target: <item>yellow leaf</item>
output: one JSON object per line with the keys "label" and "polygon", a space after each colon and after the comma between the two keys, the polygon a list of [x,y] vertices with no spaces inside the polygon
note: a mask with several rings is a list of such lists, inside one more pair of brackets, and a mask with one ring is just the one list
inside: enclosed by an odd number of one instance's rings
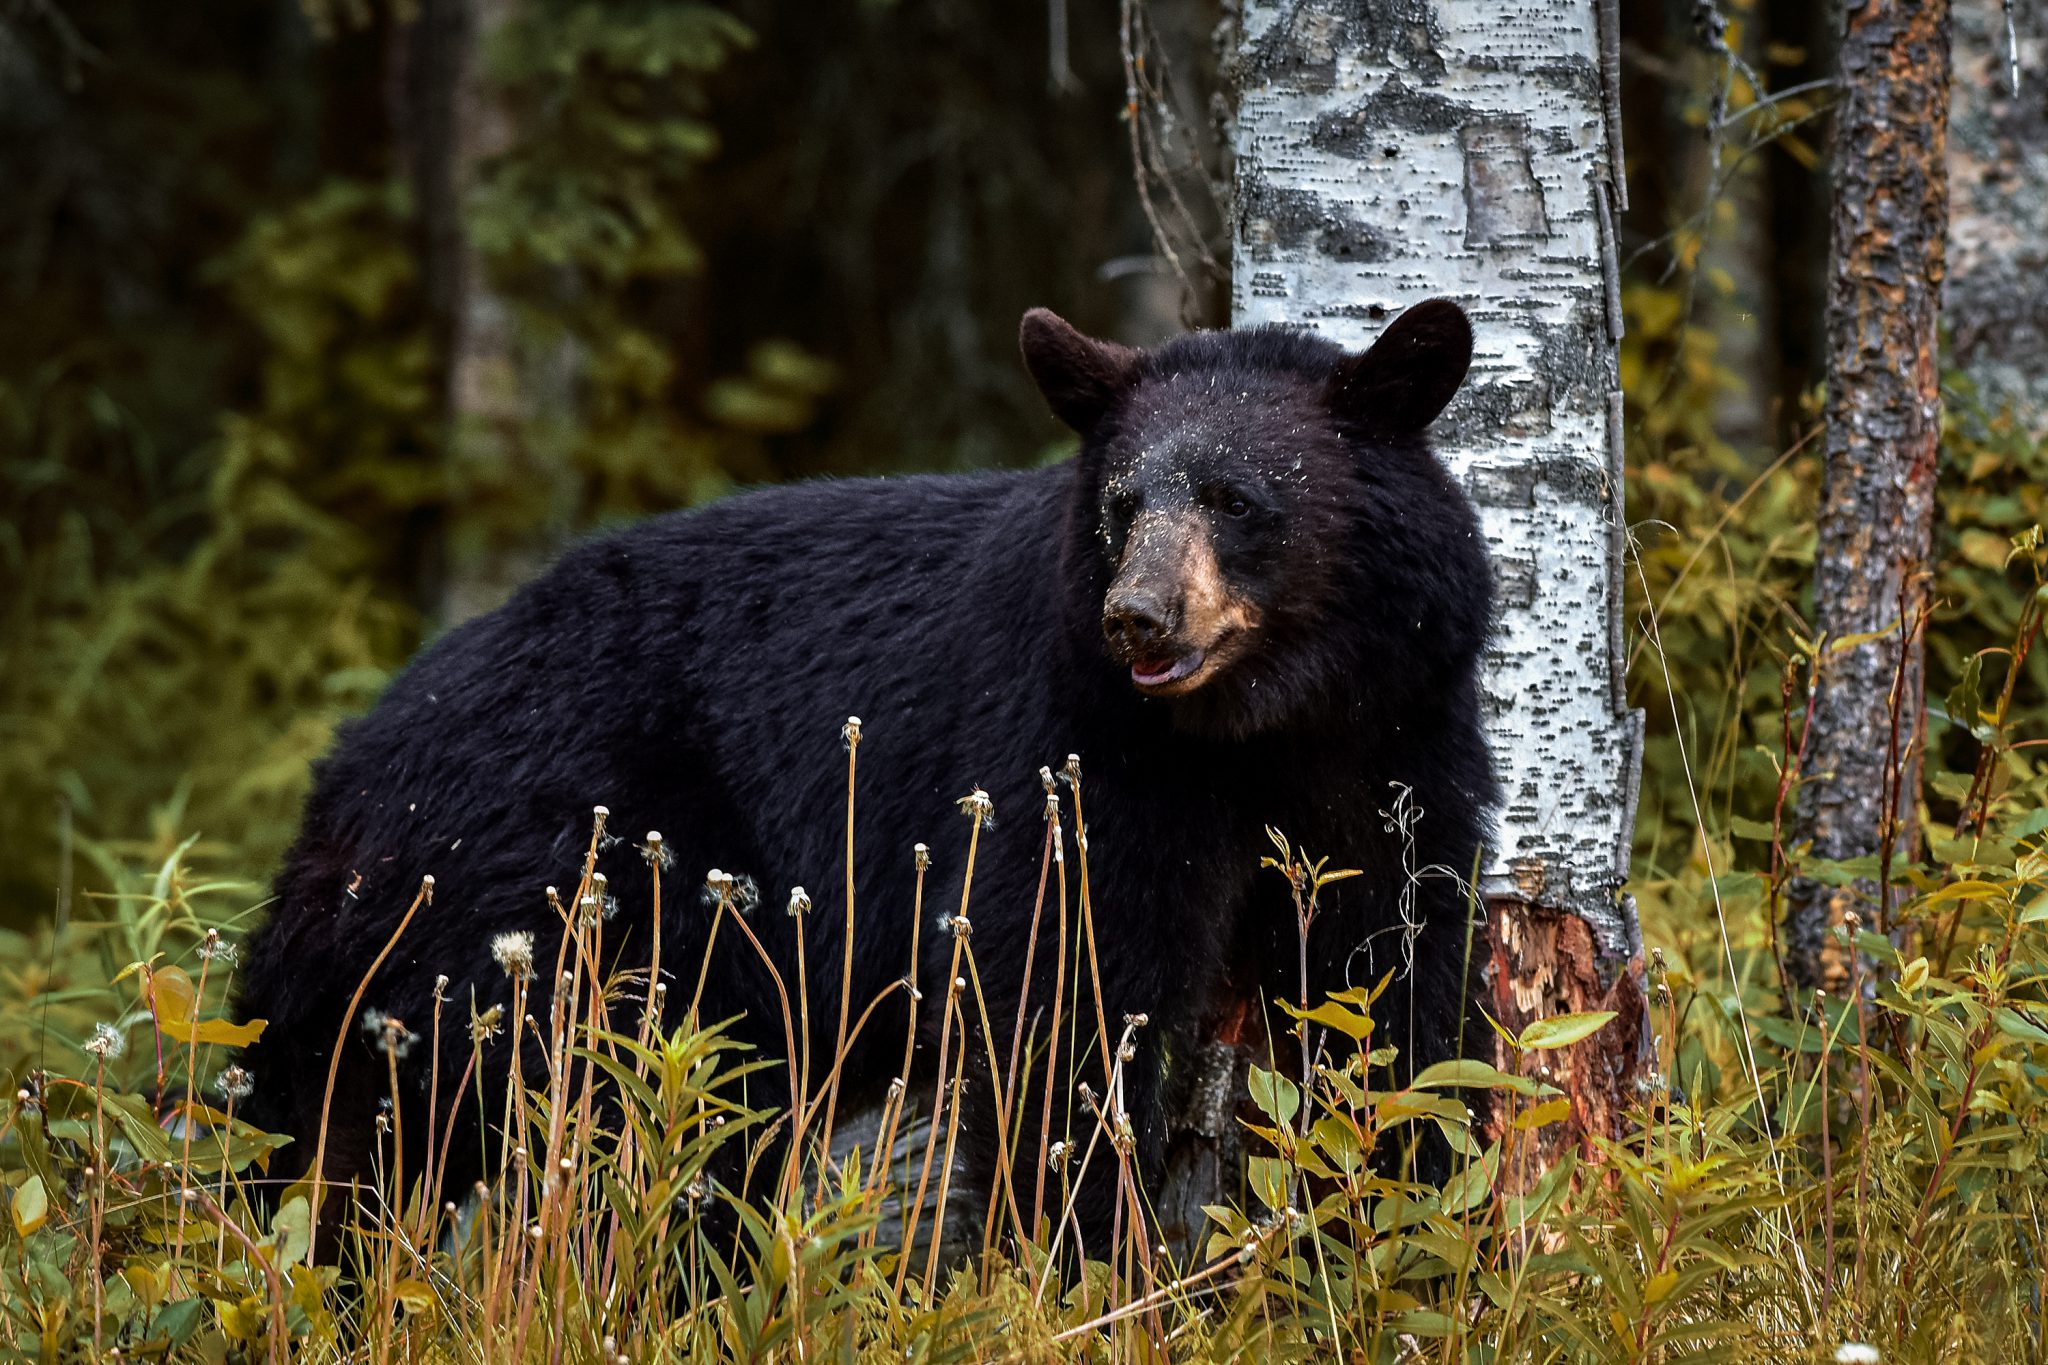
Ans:
{"label": "yellow leaf", "polygon": [[1512,1124],[1514,1129],[1525,1131],[1563,1120],[1569,1115],[1571,1106],[1568,1098],[1558,1097],[1539,1104],[1517,1115]]}
{"label": "yellow leaf", "polygon": [[42,1228],[47,1218],[47,1193],[40,1177],[32,1174],[15,1193],[12,1203],[12,1217],[18,1236],[25,1238]]}
{"label": "yellow leaf", "polygon": [[244,1047],[257,1040],[267,1025],[267,1020],[253,1020],[239,1025],[225,1019],[196,1020],[196,991],[189,977],[181,968],[171,966],[157,969],[149,974],[147,988],[157,1025],[164,1038],[190,1045],[215,1044],[231,1047]]}
{"label": "yellow leaf", "polygon": [[392,1296],[409,1314],[431,1314],[436,1311],[437,1302],[431,1287],[418,1279],[401,1279],[393,1287]]}
{"label": "yellow leaf", "polygon": [[1679,1277],[1676,1271],[1667,1270],[1651,1277],[1644,1285],[1643,1297],[1646,1304],[1654,1304],[1662,1301],[1676,1285]]}

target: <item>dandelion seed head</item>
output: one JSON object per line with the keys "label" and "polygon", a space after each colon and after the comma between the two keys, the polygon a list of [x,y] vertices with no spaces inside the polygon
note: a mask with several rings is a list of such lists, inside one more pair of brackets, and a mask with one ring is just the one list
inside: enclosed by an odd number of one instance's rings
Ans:
{"label": "dandelion seed head", "polygon": [[234,942],[221,938],[218,929],[209,929],[197,952],[202,961],[229,969],[235,968],[239,960],[239,947]]}
{"label": "dandelion seed head", "polygon": [[253,1091],[255,1082],[253,1073],[240,1065],[230,1065],[216,1076],[214,1083],[216,1089],[223,1097],[231,1102],[237,1102],[248,1097]]}
{"label": "dandelion seed head", "polygon": [[127,1039],[124,1033],[111,1024],[102,1021],[95,1024],[91,1035],[82,1046],[84,1051],[104,1062],[117,1059],[125,1053]]}
{"label": "dandelion seed head", "polygon": [[841,731],[842,744],[850,752],[856,748],[860,740],[862,731],[862,720],[857,716],[849,716]]}
{"label": "dandelion seed head", "polygon": [[920,872],[928,870],[931,864],[930,853],[927,845],[921,842],[914,845],[913,854],[915,867]]}
{"label": "dandelion seed head", "polygon": [[812,901],[803,886],[792,886],[787,903],[787,914],[793,917],[800,917],[812,908]]}
{"label": "dandelion seed head", "polygon": [[418,1038],[400,1018],[373,1007],[365,1009],[361,1022],[363,1031],[379,1052],[387,1053],[397,1060],[404,1060]]}
{"label": "dandelion seed head", "polygon": [[508,977],[518,980],[530,978],[534,970],[534,934],[529,931],[510,931],[496,935],[491,942],[491,956]]}
{"label": "dandelion seed head", "polygon": [[993,823],[994,817],[992,800],[984,789],[977,787],[956,803],[966,815],[980,824],[989,825]]}
{"label": "dandelion seed head", "polygon": [[666,847],[663,835],[658,831],[649,830],[646,834],[640,849],[643,857],[651,865],[660,870],[665,870],[671,865],[672,855]]}

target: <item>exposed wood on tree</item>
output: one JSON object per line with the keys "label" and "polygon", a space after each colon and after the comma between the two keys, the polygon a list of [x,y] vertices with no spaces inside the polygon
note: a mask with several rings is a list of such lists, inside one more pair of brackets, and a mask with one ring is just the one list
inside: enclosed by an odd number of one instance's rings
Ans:
{"label": "exposed wood on tree", "polygon": [[1510,1028],[1559,1011],[1616,1007],[1639,1016],[1551,1059],[1552,1079],[1575,1098],[1571,1137],[1613,1128],[1634,1092],[1641,992],[1628,978],[1641,967],[1633,904],[1621,894],[1633,820],[1640,726],[1624,705],[1619,620],[1623,537],[1614,255],[1616,204],[1598,0],[1250,0],[1241,16],[1233,321],[1303,323],[1351,347],[1364,347],[1405,307],[1437,294],[1457,298],[1471,313],[1478,339],[1469,385],[1435,427],[1438,448],[1478,503],[1499,576],[1499,615],[1486,682],[1490,740],[1506,794],[1497,842],[1481,872],[1489,1001]]}
{"label": "exposed wood on tree", "polygon": [[[1834,198],[1828,282],[1826,428],[1814,582],[1814,628],[1825,643],[1795,826],[1795,842],[1810,841],[1812,858],[1903,860],[1915,850],[1923,683],[1919,629],[1926,609],[1931,523],[1940,419],[1938,324],[1947,224],[1946,133],[1950,82],[1948,6],[1944,0],[1867,0],[1849,11],[1840,50],[1841,92],[1836,114]],[[1888,927],[1880,877],[1834,891],[1804,876],[1790,884],[1785,940],[1790,973],[1801,984],[1836,987],[1845,962],[1829,930],[1861,901],[1865,923]]]}
{"label": "exposed wood on tree", "polygon": [[2048,40],[2048,6],[1987,0],[1956,0],[1953,19],[1954,88],[1947,153],[1950,194],[1947,269],[1942,315],[1952,339],[1952,359],[1969,374],[1986,408],[1993,416],[2008,408],[2036,438],[2048,437]]}

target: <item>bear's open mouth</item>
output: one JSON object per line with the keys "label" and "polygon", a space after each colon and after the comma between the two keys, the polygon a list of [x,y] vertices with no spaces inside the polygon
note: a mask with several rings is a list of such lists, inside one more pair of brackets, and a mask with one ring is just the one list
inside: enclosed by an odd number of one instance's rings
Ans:
{"label": "bear's open mouth", "polygon": [[1151,689],[1167,687],[1186,679],[1200,669],[1205,660],[1205,652],[1198,648],[1176,657],[1167,655],[1140,656],[1132,660],[1130,670],[1133,684],[1141,689]]}

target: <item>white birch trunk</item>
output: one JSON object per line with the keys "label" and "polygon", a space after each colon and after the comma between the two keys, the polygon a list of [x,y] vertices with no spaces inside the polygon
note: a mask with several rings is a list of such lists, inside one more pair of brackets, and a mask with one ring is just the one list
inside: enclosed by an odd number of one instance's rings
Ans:
{"label": "white birch trunk", "polygon": [[[1637,788],[1640,715],[1625,708],[1620,622],[1623,529],[1616,347],[1621,325],[1613,260],[1618,118],[1611,120],[1613,21],[1596,0],[1245,0],[1240,50],[1233,323],[1302,323],[1352,348],[1364,348],[1400,309],[1439,294],[1464,304],[1476,329],[1472,377],[1434,430],[1438,449],[1478,504],[1498,571],[1499,613],[1487,671],[1488,730],[1506,798],[1482,887],[1492,919],[1491,1003],[1530,1018],[1561,1007],[1592,1008],[1615,989],[1636,1000],[1626,967],[1641,951],[1632,903],[1622,895]],[[1632,1062],[1618,1053],[1607,1068],[1613,1091]],[[1597,1127],[1616,1115],[1582,1111],[1581,1121]]]}

